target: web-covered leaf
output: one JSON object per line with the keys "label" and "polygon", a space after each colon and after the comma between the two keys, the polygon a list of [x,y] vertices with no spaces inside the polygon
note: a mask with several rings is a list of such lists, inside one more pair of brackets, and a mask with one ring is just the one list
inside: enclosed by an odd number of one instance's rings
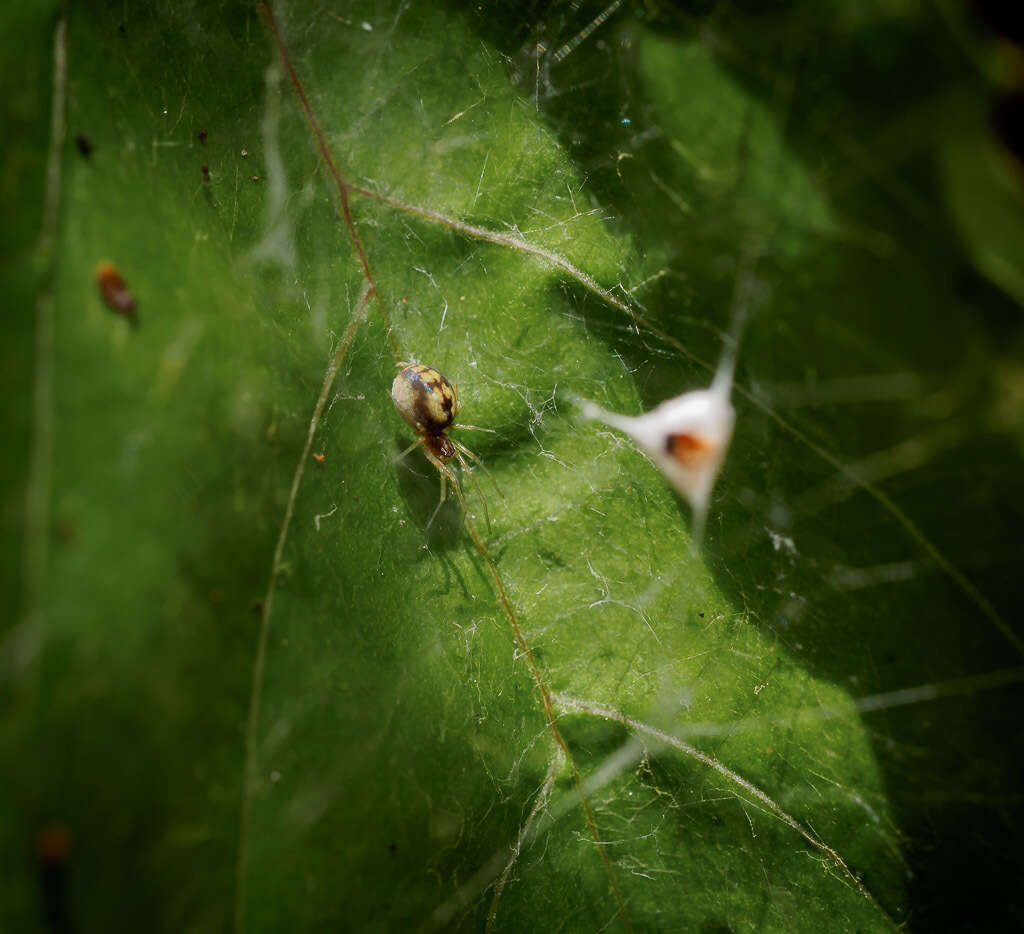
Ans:
{"label": "web-covered leaf", "polygon": [[[4,759],[31,743],[34,755],[4,794],[6,851],[20,852],[46,822],[66,823],[74,837],[70,910],[87,928],[116,926],[264,930],[886,930],[907,912],[905,837],[928,812],[908,807],[927,770],[892,789],[920,737],[907,722],[869,723],[867,712],[901,705],[883,692],[968,673],[945,644],[896,661],[927,611],[975,664],[1020,647],[1002,607],[947,554],[934,469],[901,496],[900,477],[976,437],[964,414],[932,416],[942,367],[963,374],[954,412],[989,390],[947,343],[985,340],[938,284],[923,302],[897,219],[853,217],[841,184],[808,167],[817,123],[787,139],[772,81],[736,69],[754,20],[710,19],[719,47],[686,20],[637,7],[550,8],[526,31],[519,12],[377,2],[330,10],[311,4],[72,11],[67,22],[66,129],[59,236],[37,294],[52,303],[53,349],[33,378],[52,386],[50,516],[29,510],[26,538],[47,538],[41,587],[6,634]],[[688,539],[686,508],[625,439],[575,418],[572,395],[629,413],[707,380],[731,326],[741,319],[738,434],[702,557]],[[459,385],[463,420],[496,433],[453,432],[485,462],[502,495],[476,470],[494,526],[485,528],[477,485],[461,481],[481,550],[453,501],[432,521],[439,475],[418,452],[399,460],[412,438],[387,396],[397,360],[430,363]],[[92,279],[99,260],[114,259],[139,302],[137,329],[102,306]],[[884,412],[842,396],[894,372],[912,387]],[[32,917],[31,863],[12,859],[13,918]],[[939,303],[947,330],[929,339],[923,320]],[[38,455],[39,420],[17,436]],[[867,24],[839,20],[834,34],[849,39]],[[902,300],[904,335],[885,334]],[[923,458],[898,447],[923,432]],[[89,137],[89,156],[70,150],[77,131]],[[954,711],[972,723],[973,694]],[[807,416],[803,397],[827,408]]]}

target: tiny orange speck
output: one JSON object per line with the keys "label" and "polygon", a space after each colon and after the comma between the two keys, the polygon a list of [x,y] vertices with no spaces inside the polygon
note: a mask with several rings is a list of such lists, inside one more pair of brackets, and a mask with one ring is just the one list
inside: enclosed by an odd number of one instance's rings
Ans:
{"label": "tiny orange speck", "polygon": [[703,439],[696,435],[685,433],[668,435],[666,448],[671,457],[683,466],[692,467],[699,465],[708,453],[711,446]]}

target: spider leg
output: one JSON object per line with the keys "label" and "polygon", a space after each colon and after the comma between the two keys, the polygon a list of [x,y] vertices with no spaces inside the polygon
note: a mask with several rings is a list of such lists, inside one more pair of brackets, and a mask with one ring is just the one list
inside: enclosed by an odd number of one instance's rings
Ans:
{"label": "spider leg", "polygon": [[503,497],[503,494],[497,482],[483,463],[471,450],[460,442],[454,439],[450,439],[455,447],[479,466],[494,485],[499,495]]}
{"label": "spider leg", "polygon": [[485,517],[485,521],[489,532],[491,531],[491,525],[485,497],[480,487],[462,454],[459,449],[460,445],[455,447],[455,455],[464,472],[468,474],[480,498]]}
{"label": "spider leg", "polygon": [[468,513],[469,511],[462,493],[460,485],[454,472],[446,465],[442,465],[443,475],[447,476],[449,483],[454,491],[464,513]]}
{"label": "spider leg", "polygon": [[483,428],[483,427],[458,423],[460,424],[450,426],[454,428],[483,431],[489,433],[497,433],[494,429]]}
{"label": "spider leg", "polygon": [[446,478],[443,472],[441,474],[441,491],[440,498],[427,523],[425,528],[429,529],[446,500]]}
{"label": "spider leg", "polygon": [[401,460],[422,444],[423,439],[420,437],[395,458],[396,463]]}
{"label": "spider leg", "polygon": [[445,501],[446,495],[446,481],[451,487],[464,513],[468,515],[468,509],[457,478],[449,466],[433,454],[428,447],[424,446],[424,454],[440,473],[442,488],[441,498],[428,523],[428,527]]}

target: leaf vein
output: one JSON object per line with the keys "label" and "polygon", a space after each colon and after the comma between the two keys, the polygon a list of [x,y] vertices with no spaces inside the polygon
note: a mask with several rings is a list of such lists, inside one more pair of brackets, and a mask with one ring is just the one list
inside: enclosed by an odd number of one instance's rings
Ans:
{"label": "leaf vein", "polygon": [[611,707],[579,699],[564,694],[554,693],[551,699],[565,711],[578,711],[618,722],[637,732],[649,735],[692,758],[701,762],[741,788],[763,805],[777,818],[786,824],[831,861],[840,871],[844,881],[864,896],[894,930],[900,930],[898,926],[863,883],[849,868],[837,851],[829,845],[814,831],[798,821],[771,798],[768,794],[715,758],[669,733],[654,726],[635,719]]}

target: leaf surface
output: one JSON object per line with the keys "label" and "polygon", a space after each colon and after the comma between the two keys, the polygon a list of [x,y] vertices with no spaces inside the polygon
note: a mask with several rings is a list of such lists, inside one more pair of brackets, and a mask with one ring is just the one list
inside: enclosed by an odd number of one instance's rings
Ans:
{"label": "leaf surface", "polygon": [[[22,382],[53,387],[49,414],[12,415],[16,454],[5,467],[20,506],[42,423],[52,440],[46,514],[31,506],[15,542],[46,541],[41,591],[23,588],[16,621],[4,631],[2,755],[15,779],[3,793],[8,899],[17,927],[38,916],[30,851],[40,827],[57,822],[72,832],[68,905],[83,929],[406,930],[887,931],[918,904],[908,839],[924,844],[943,783],[928,771],[958,750],[991,748],[977,724],[985,689],[1020,681],[1008,579],[995,559],[968,573],[951,536],[1002,548],[1012,524],[991,501],[1022,502],[1004,457],[1014,427],[997,394],[1021,372],[933,270],[957,248],[948,225],[911,242],[906,220],[823,134],[836,123],[795,92],[784,108],[765,75],[741,67],[750,21],[719,21],[719,51],[686,21],[608,14],[601,38],[557,57],[592,21],[548,10],[546,48],[500,27],[507,10],[371,3],[337,12],[296,2],[267,13],[246,5],[71,10],[67,25],[67,108],[56,241],[14,240],[31,262],[21,293],[52,300],[53,349]],[[685,506],[625,438],[575,417],[574,395],[629,414],[709,380],[729,331],[741,319],[738,427],[703,551],[693,549]],[[453,431],[487,466],[461,482],[480,550],[454,501],[436,515],[439,475],[417,450],[388,395],[397,360],[434,365],[459,386],[463,421],[495,432]],[[951,795],[1002,794],[1010,780],[1009,751],[982,771],[946,769]],[[93,278],[102,259],[115,261],[138,303],[138,327],[103,305]],[[943,487],[966,456],[979,475],[973,521],[952,520]],[[935,737],[918,704],[949,693],[951,735]],[[837,21],[832,34],[853,59],[864,24]],[[879,148],[883,180],[896,180],[907,150]],[[906,712],[894,691],[930,685]],[[863,127],[892,129],[862,106]],[[808,118],[787,134],[787,107]],[[948,687],[981,672],[977,687]]]}

